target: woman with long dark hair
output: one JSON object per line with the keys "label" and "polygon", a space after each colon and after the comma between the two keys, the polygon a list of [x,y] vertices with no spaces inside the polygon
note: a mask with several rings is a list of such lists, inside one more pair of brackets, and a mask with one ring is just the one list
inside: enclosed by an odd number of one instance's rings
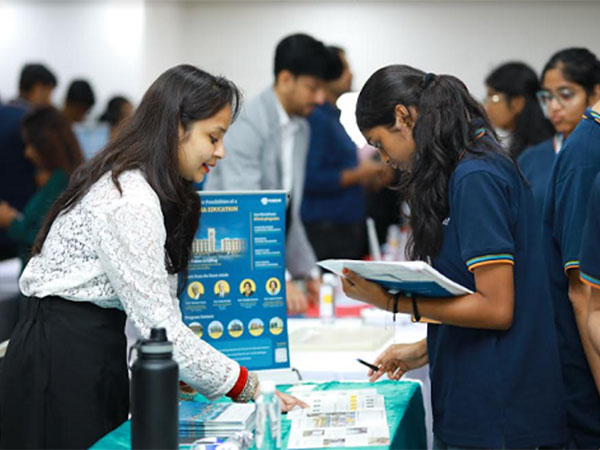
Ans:
{"label": "woman with long dark hair", "polygon": [[544,202],[553,165],[563,143],[573,131],[581,119],[587,107],[593,104],[598,95],[595,91],[596,86],[600,84],[600,63],[595,55],[586,48],[568,48],[555,53],[544,66],[541,76],[541,89],[538,93],[539,102],[554,128],[555,134],[544,141],[524,151],[518,159],[518,164],[531,186],[539,213],[543,214]]}
{"label": "woman with long dark hair", "polygon": [[[124,327],[126,315],[141,335],[148,336],[151,327],[164,327],[174,346],[174,357],[179,365],[181,379],[212,400],[225,394],[239,402],[247,402],[259,394],[257,377],[200,339],[183,324],[176,294],[177,274],[185,273],[191,253],[191,246],[200,215],[200,200],[193,187],[224,155],[223,136],[240,108],[240,93],[233,83],[188,65],[180,65],[166,71],[149,88],[136,111],[106,148],[72,175],[68,189],[50,211],[33,248],[33,255],[20,280],[21,291],[28,296],[26,313],[17,324],[7,351],[0,380],[0,445],[5,448],[85,448],[127,419],[129,394]],[[296,403],[295,398],[280,394],[286,410]]]}
{"label": "woman with long dark hair", "polygon": [[24,267],[27,263],[32,246],[46,216],[52,205],[67,188],[70,175],[83,161],[83,157],[79,145],[70,125],[64,116],[57,110],[49,105],[30,111],[23,119],[21,127],[23,137],[25,144],[25,157],[30,160],[36,169],[36,182],[39,188],[21,213],[6,202],[0,202],[0,227],[7,228],[8,237],[18,246],[18,252]]}
{"label": "woman with long dark hair", "polygon": [[369,282],[346,269],[343,284],[347,295],[390,311],[411,314],[419,321],[421,316],[441,322],[429,325],[427,339],[417,343],[392,345],[374,361],[380,370],[370,374],[373,381],[386,373],[395,380],[406,371],[430,363],[435,447],[522,448],[562,445],[567,441],[562,389],[556,340],[544,269],[535,259],[540,224],[528,216],[534,201],[514,162],[498,142],[482,106],[473,99],[462,82],[453,76],[428,74],[408,66],[394,65],[379,70],[370,77],[360,93],[356,109],[357,123],[369,143],[377,148],[385,162],[403,171],[400,186],[410,207],[410,223],[413,232],[407,249],[410,260],[427,260],[445,276],[471,289],[474,293],[453,298],[423,298],[389,294],[380,285]]}
{"label": "woman with long dark hair", "polygon": [[509,133],[509,138],[508,150],[515,159],[526,148],[537,144],[553,136],[554,132],[552,125],[544,115],[536,96],[541,87],[536,72],[527,65],[521,62],[508,62],[494,69],[485,80],[487,91],[485,102],[485,108],[492,125],[497,129],[503,130]]}

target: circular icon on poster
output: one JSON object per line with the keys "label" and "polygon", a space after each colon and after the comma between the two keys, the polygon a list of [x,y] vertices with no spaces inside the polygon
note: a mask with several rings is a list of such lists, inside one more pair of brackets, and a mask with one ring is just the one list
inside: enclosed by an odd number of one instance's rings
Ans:
{"label": "circular icon on poster", "polygon": [[269,325],[269,331],[274,335],[280,335],[283,330],[283,323],[282,319],[278,317],[275,317],[270,320]]}
{"label": "circular icon on poster", "polygon": [[256,285],[252,279],[246,279],[241,282],[240,287],[240,292],[243,296],[248,297],[250,297],[255,294],[256,290]]}
{"label": "circular icon on poster", "polygon": [[212,321],[209,325],[208,329],[208,333],[211,338],[215,339],[219,339],[223,334],[223,326],[221,322],[217,321]]}
{"label": "circular icon on poster", "polygon": [[203,296],[205,291],[202,283],[195,281],[191,283],[188,286],[187,292],[190,299],[195,300],[199,299]]}
{"label": "circular icon on poster", "polygon": [[225,298],[230,292],[230,286],[228,282],[224,280],[220,280],[215,284],[214,288],[214,292],[217,297],[221,298]]}
{"label": "circular icon on poster", "polygon": [[201,338],[203,334],[203,329],[202,325],[198,322],[191,322],[188,326],[197,336]]}
{"label": "circular icon on poster", "polygon": [[263,334],[264,330],[264,324],[262,320],[257,318],[250,320],[249,327],[249,333],[253,336],[259,336]]}
{"label": "circular icon on poster", "polygon": [[280,281],[276,278],[271,278],[267,281],[266,285],[266,289],[269,295],[273,296],[278,295],[281,290],[281,285]]}
{"label": "circular icon on poster", "polygon": [[234,319],[229,323],[228,327],[228,331],[231,336],[235,338],[240,337],[243,333],[243,324],[240,320]]}

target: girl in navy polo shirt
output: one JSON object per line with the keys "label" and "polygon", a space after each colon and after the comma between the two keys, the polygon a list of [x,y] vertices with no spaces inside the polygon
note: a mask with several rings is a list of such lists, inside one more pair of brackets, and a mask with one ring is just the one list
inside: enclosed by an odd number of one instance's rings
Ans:
{"label": "girl in navy polo shirt", "polygon": [[[591,193],[587,220],[585,225],[580,256],[580,277],[582,282],[591,287],[588,323],[588,329],[592,343],[597,351],[600,355],[600,173],[595,178]],[[600,125],[600,114],[598,114],[598,122]]]}
{"label": "girl in navy polo shirt", "polygon": [[379,371],[370,374],[372,382],[386,372],[391,379],[398,378],[407,370],[430,363],[435,447],[524,448],[565,445],[567,438],[559,360],[544,267],[534,258],[539,252],[539,222],[528,213],[534,207],[532,195],[513,161],[498,143],[482,107],[471,96],[462,82],[453,76],[426,74],[409,66],[393,65],[381,69],[371,76],[360,93],[356,111],[358,126],[370,144],[378,148],[385,162],[403,171],[400,184],[411,211],[412,236],[407,249],[410,260],[429,260],[436,269],[451,279],[471,289],[475,293],[454,298],[427,299],[393,296],[377,285],[345,270],[344,288],[347,295],[388,310],[428,317],[442,323],[429,325],[427,339],[418,343],[392,346],[376,359]]}
{"label": "girl in navy polo shirt", "polygon": [[518,164],[531,186],[538,211],[543,214],[544,202],[553,165],[557,155],[561,148],[564,140],[571,134],[579,122],[587,107],[592,105],[595,101],[595,95],[594,90],[600,79],[600,65],[595,55],[586,48],[568,48],[555,53],[545,65],[541,75],[542,88],[537,95],[543,110],[552,123],[556,132],[554,136],[524,151],[518,158]]}
{"label": "girl in navy polo shirt", "polygon": [[[588,205],[594,179],[600,170],[600,128],[598,121],[600,108],[598,104],[592,109],[588,109],[579,124],[566,141],[554,164],[545,203],[543,234],[544,260],[549,274],[561,362],[567,402],[568,421],[573,445],[584,448],[600,448],[600,357],[594,352],[588,332],[589,292],[580,280],[579,259],[582,242],[582,234],[588,211]],[[600,79],[593,92],[600,93]]]}

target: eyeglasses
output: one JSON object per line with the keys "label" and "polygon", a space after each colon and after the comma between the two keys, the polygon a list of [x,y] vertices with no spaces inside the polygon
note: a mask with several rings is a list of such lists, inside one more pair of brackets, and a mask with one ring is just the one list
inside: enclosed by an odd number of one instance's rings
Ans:
{"label": "eyeglasses", "polygon": [[567,87],[563,87],[554,92],[545,89],[538,91],[536,95],[541,106],[546,114],[552,100],[556,100],[559,105],[563,108],[571,103],[579,90]]}
{"label": "eyeglasses", "polygon": [[484,98],[483,103],[486,104],[497,104],[501,102],[502,98],[502,94],[489,94]]}

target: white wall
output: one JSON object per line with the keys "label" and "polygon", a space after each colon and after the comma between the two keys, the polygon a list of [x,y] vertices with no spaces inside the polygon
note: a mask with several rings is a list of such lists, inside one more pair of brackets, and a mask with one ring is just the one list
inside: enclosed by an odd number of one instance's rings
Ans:
{"label": "white wall", "polygon": [[56,74],[59,84],[53,95],[54,104],[63,105],[67,85],[73,78],[82,77],[90,80],[98,96],[96,112],[103,108],[106,99],[110,94],[124,93],[137,97],[143,92],[143,54],[145,14],[145,5],[143,1],[112,2],[30,2],[26,1],[10,2],[0,0],[0,96],[4,101],[16,96],[18,89],[18,78],[22,65],[27,62],[43,62]]}
{"label": "white wall", "polygon": [[169,66],[184,62],[196,64],[209,71],[226,75],[238,83],[250,97],[272,82],[273,51],[278,40],[287,34],[299,31],[307,32],[327,42],[345,47],[355,72],[355,89],[359,88],[373,71],[385,64],[400,62],[414,65],[425,70],[455,74],[466,82],[477,97],[484,95],[483,79],[493,66],[510,59],[525,60],[538,71],[554,50],[573,45],[586,46],[600,55],[596,30],[600,16],[600,2],[558,1],[375,1],[215,1],[52,1],[0,1],[0,96],[5,100],[15,95],[19,69],[25,61],[39,60],[46,62],[58,75],[60,84],[55,97],[56,103],[63,102],[65,85],[73,76],[87,76],[93,83],[102,106],[109,95],[119,92],[138,100],[151,81]]}

